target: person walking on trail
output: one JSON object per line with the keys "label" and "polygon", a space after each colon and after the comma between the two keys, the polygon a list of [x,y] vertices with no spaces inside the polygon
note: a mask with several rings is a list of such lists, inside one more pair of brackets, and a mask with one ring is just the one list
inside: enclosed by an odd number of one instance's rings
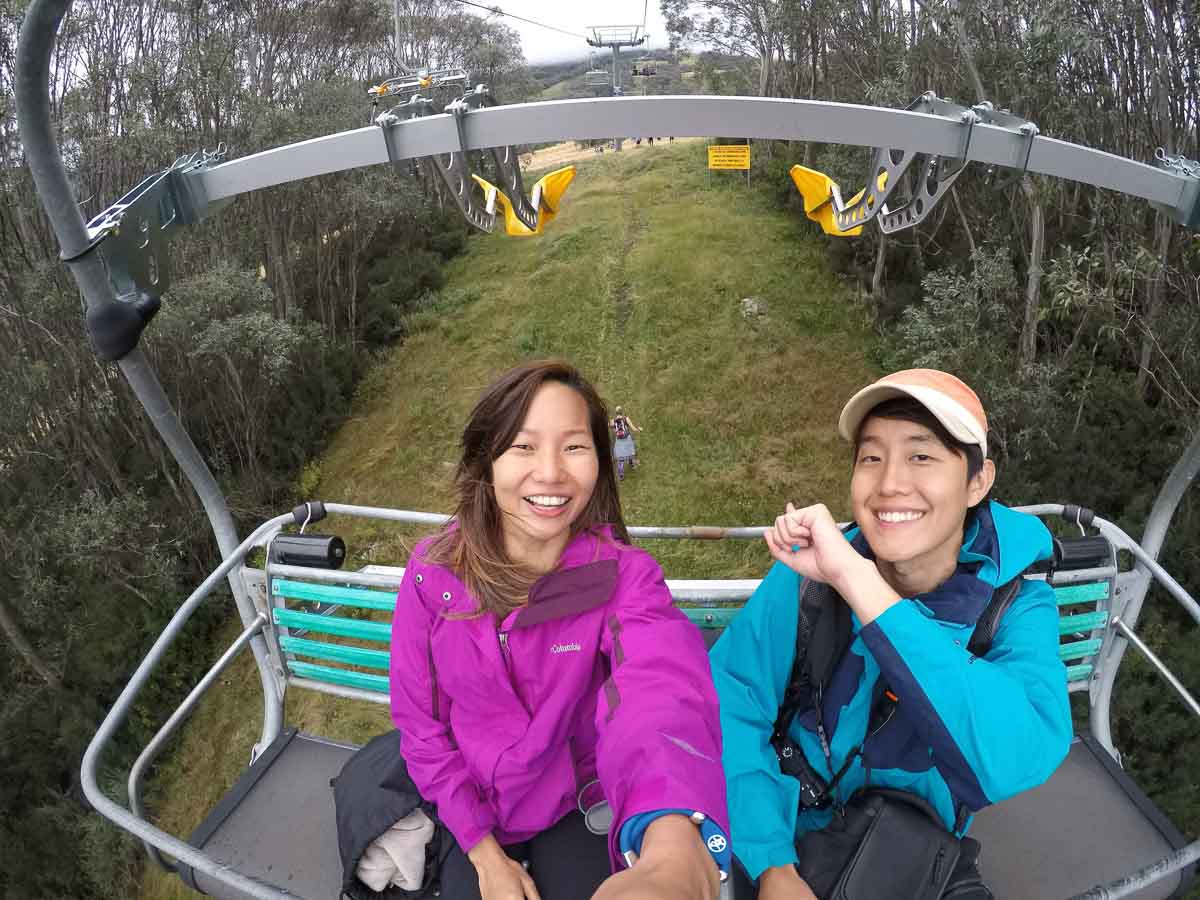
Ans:
{"label": "person walking on trail", "polygon": [[628,416],[624,414],[622,406],[615,406],[614,417],[610,423],[615,438],[613,452],[617,465],[618,480],[623,480],[626,462],[633,468],[637,468],[636,446],[633,437],[634,432],[643,432],[642,428],[636,426]]}

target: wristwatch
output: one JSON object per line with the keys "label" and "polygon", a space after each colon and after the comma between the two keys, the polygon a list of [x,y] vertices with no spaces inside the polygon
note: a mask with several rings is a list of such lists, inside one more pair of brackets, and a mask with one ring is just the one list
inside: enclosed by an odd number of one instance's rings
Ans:
{"label": "wristwatch", "polygon": [[703,812],[683,809],[664,809],[636,815],[627,820],[622,827],[619,836],[619,847],[627,866],[632,867],[637,861],[645,831],[654,820],[666,815],[684,815],[697,827],[706,848],[716,863],[722,883],[728,878],[731,860],[731,852],[728,838],[724,831]]}

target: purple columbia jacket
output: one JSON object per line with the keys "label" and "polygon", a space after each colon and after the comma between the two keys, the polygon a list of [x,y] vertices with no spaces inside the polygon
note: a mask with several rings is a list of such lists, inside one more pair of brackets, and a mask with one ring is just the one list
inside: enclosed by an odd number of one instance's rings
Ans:
{"label": "purple columbia jacket", "polygon": [[[497,628],[494,617],[448,618],[478,608],[452,571],[423,561],[429,540],[417,545],[405,573],[395,607],[390,668],[392,713],[411,778],[465,851],[492,832],[502,845],[527,840],[578,807],[580,791],[596,779],[614,814],[608,844],[614,869],[621,863],[616,844],[621,825],[631,816],[663,808],[701,811],[729,833],[717,697],[701,634],[672,603],[659,566],[647,552],[617,542],[607,525],[597,533],[581,533],[565,548],[558,569],[535,582],[528,605],[511,613]],[[598,801],[594,786],[585,801]]]}

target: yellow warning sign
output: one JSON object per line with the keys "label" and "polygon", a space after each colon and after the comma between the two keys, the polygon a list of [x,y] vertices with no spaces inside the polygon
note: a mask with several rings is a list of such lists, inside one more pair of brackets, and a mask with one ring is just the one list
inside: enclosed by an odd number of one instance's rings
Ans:
{"label": "yellow warning sign", "polygon": [[737,170],[748,170],[750,166],[750,145],[708,145],[708,169]]}

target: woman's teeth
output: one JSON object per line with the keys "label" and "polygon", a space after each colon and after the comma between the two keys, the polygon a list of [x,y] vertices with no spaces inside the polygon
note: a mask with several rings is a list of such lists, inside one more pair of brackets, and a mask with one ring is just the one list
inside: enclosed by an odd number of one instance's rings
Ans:
{"label": "woman's teeth", "polygon": [[538,506],[551,507],[557,507],[565,505],[570,498],[557,496],[537,495],[533,495],[523,498],[530,502]]}

